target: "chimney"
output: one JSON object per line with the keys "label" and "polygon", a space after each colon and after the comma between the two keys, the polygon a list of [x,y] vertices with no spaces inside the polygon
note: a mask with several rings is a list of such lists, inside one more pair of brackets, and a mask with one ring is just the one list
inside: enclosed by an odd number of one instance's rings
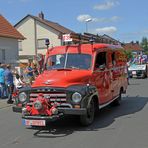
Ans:
{"label": "chimney", "polygon": [[41,10],[41,13],[39,13],[38,17],[43,20],[44,20],[44,14]]}
{"label": "chimney", "polygon": [[137,42],[135,43],[139,45],[139,41],[135,41]]}
{"label": "chimney", "polygon": [[131,44],[134,45],[134,41],[131,41]]}

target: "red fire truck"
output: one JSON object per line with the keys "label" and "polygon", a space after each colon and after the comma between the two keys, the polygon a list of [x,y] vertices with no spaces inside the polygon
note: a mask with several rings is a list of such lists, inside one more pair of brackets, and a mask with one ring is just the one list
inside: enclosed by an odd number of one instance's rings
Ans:
{"label": "red fire truck", "polygon": [[[77,115],[80,117],[80,121],[82,125],[89,125],[93,123],[95,111],[104,107],[110,104],[115,105],[119,105],[121,100],[121,95],[126,92],[127,86],[127,76],[126,57],[124,54],[123,49],[120,45],[116,45],[104,43],[95,43],[95,40],[90,42],[84,38],[85,36],[81,37],[75,38],[75,41],[85,41],[85,44],[81,43],[77,44],[67,45],[50,48],[47,52],[46,57],[45,67],[43,73],[38,76],[32,86],[28,88],[21,89],[19,93],[17,101],[17,105],[14,110],[17,111],[19,105],[22,107],[22,117],[25,125],[30,126],[46,126],[47,123],[56,120],[62,116],[67,115]],[[71,41],[74,40],[72,37]]]}

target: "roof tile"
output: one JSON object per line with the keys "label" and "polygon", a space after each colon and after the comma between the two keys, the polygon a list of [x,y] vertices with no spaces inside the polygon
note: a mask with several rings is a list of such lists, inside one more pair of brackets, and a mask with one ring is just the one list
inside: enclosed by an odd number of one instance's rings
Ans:
{"label": "roof tile", "polygon": [[55,22],[54,22],[44,19],[37,17],[29,14],[26,16],[21,20],[13,27],[16,27],[18,25],[24,20],[29,17],[30,17],[48,26],[49,27],[50,27],[62,33],[63,34],[73,33],[75,32],[71,30]]}
{"label": "roof tile", "polygon": [[142,50],[142,48],[139,44],[135,43],[126,43],[125,45],[124,43],[124,48],[127,50],[137,51]]}
{"label": "roof tile", "polygon": [[41,23],[45,24],[50,27],[62,33],[69,33],[73,32],[73,31],[65,27],[60,25],[60,24],[50,21],[46,20],[47,19],[42,19],[38,17],[30,15],[32,16],[30,17],[32,17],[40,22],[43,22]]}
{"label": "roof tile", "polygon": [[22,40],[26,38],[18,32],[2,15],[0,15],[0,37],[6,37],[10,38],[21,39]]}

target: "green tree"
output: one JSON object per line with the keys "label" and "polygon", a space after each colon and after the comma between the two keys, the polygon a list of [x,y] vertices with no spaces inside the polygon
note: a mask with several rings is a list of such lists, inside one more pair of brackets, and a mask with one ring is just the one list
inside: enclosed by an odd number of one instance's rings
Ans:
{"label": "green tree", "polygon": [[125,55],[127,56],[127,60],[130,60],[132,57],[132,51],[130,50],[124,50]]}
{"label": "green tree", "polygon": [[145,54],[148,55],[148,51],[145,51]]}
{"label": "green tree", "polygon": [[142,48],[143,48],[145,52],[148,52],[148,41],[147,37],[143,37],[141,43],[140,44]]}

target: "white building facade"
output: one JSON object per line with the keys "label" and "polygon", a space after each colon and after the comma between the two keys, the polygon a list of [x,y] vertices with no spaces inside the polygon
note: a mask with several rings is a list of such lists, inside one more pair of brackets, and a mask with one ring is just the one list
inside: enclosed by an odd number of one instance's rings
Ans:
{"label": "white building facade", "polygon": [[0,25],[1,23],[0,28],[0,63],[6,64],[10,64],[14,66],[18,65],[19,55],[18,49],[19,49],[18,45],[19,47],[18,41],[21,40],[26,39],[9,23],[1,14],[0,16]]}
{"label": "white building facade", "polygon": [[60,46],[62,43],[62,34],[65,34],[74,32],[62,26],[57,23],[49,21],[44,19],[44,14],[40,12],[39,17],[31,16],[33,15],[28,15],[15,25],[15,27],[22,35],[26,37],[26,38],[27,39],[22,42],[20,42],[20,47],[21,47],[19,51],[20,58],[23,63],[23,61],[25,62],[27,58],[30,58],[38,54],[42,54],[45,55],[47,48],[45,44],[45,40],[48,39],[50,40],[50,44],[49,47]]}

